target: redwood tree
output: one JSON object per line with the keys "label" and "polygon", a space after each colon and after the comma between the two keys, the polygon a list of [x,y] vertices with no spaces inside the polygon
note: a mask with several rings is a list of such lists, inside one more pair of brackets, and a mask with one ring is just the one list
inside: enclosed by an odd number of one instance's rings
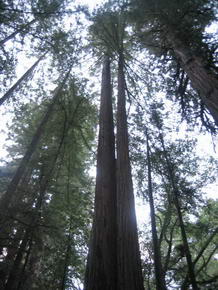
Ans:
{"label": "redwood tree", "polygon": [[[192,87],[196,90],[201,102],[209,111],[218,125],[218,81],[216,57],[208,42],[209,37],[205,37],[205,28],[212,23],[212,21],[217,20],[216,11],[216,5],[214,1],[206,0],[189,0],[177,1],[157,0],[153,1],[149,0],[131,0],[130,3],[132,9],[130,13],[132,17],[132,21],[136,24],[136,33],[138,34],[140,42],[158,56],[165,56],[165,60],[174,60],[174,79],[176,72],[181,66],[191,83]],[[166,55],[171,56],[166,59]]]}
{"label": "redwood tree", "polygon": [[120,53],[118,67],[118,92],[117,115],[117,217],[118,231],[117,235],[118,247],[118,290],[144,290],[141,268],[136,219],[134,199],[129,152],[127,121],[126,108],[125,88],[124,65],[123,53]]}
{"label": "redwood tree", "polygon": [[106,56],[104,62],[102,74],[101,104],[100,108],[99,127],[99,135],[97,159],[97,171],[95,195],[95,202],[93,228],[88,258],[85,283],[85,290],[111,290],[120,289],[116,287],[117,280],[117,267],[116,262],[117,258],[116,235],[116,179],[115,150],[114,131],[112,107],[112,95],[110,69],[110,61],[108,56]]}

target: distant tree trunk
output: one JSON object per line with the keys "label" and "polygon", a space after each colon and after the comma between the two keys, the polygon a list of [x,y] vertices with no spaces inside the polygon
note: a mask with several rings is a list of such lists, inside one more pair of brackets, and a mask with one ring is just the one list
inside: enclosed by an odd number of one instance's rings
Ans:
{"label": "distant tree trunk", "polygon": [[[6,238],[4,238],[4,234],[1,233],[1,239],[2,241],[6,240],[5,244],[3,246],[1,241],[1,249],[6,248],[7,252],[7,254],[5,258],[0,263],[0,280],[2,285],[5,285],[6,280],[9,273],[9,267],[15,259],[17,252],[18,247],[19,249],[20,242],[22,239],[23,234],[24,230],[22,227],[19,227],[14,235],[13,239],[10,240],[9,233],[8,233]],[[0,289],[2,289],[1,286]]]}
{"label": "distant tree trunk", "polygon": [[0,46],[4,45],[6,42],[12,39],[18,34],[24,31],[28,28],[29,30],[29,27],[37,21],[37,19],[33,19],[33,20],[23,25],[15,31],[9,35],[4,39],[0,41]]}
{"label": "distant tree trunk", "polygon": [[31,236],[28,246],[28,247],[23,264],[21,268],[19,280],[19,282],[17,286],[16,290],[21,290],[23,289],[25,284],[27,280],[28,274],[27,276],[26,270],[28,262],[29,264],[30,255],[32,251],[33,241],[33,236]]}
{"label": "distant tree trunk", "polygon": [[65,290],[66,288],[66,284],[68,272],[68,268],[70,253],[72,241],[71,239],[71,235],[70,232],[67,240],[67,245],[65,253],[64,267],[63,271],[63,275],[61,283],[60,290]]}
{"label": "distant tree trunk", "polygon": [[117,240],[118,242],[117,246],[118,264],[118,290],[143,290],[144,288],[143,283],[139,248],[137,228],[132,180],[129,153],[127,119],[125,104],[126,103],[125,94],[124,62],[122,53],[120,54],[118,68],[118,94],[117,117],[117,210],[118,236]]}
{"label": "distant tree trunk", "polygon": [[170,180],[173,192],[173,197],[175,208],[176,208],[178,217],[181,234],[185,253],[188,269],[188,273],[191,284],[193,288],[193,290],[197,290],[199,289],[197,285],[195,273],[194,268],[194,262],[193,264],[189,246],[186,233],[181,209],[178,194],[179,194],[177,186],[175,182],[174,172],[169,159],[166,151],[163,137],[161,133],[160,134],[160,139],[162,146],[166,162],[169,180]]}
{"label": "distant tree trunk", "polygon": [[179,37],[172,28],[168,28],[168,32],[167,34],[168,40],[171,45],[176,57],[180,60],[183,67],[188,76],[191,81],[193,87],[197,90],[201,97],[202,101],[213,117],[218,126],[218,75],[217,75],[206,67],[205,60],[201,57],[195,55],[191,50]]}
{"label": "distant tree trunk", "polygon": [[44,132],[45,127],[53,111],[53,108],[55,104],[58,99],[62,89],[66,82],[69,76],[71,69],[70,69],[61,83],[55,90],[53,99],[49,106],[34,135],[33,136],[32,140],[28,147],[26,152],[13,178],[10,183],[6,192],[3,196],[0,202],[0,204],[1,214],[5,214],[9,208],[15,192],[19,183],[32,156],[32,155],[36,149],[39,142]]}
{"label": "distant tree trunk", "polygon": [[[66,118],[65,118],[62,131],[62,136],[60,137],[60,141],[55,155],[51,161],[51,164],[49,165],[49,169],[46,175],[43,175],[43,177],[40,181],[40,190],[35,209],[34,211],[37,212],[37,210],[41,209],[44,201],[45,201],[45,193],[52,176],[57,160],[60,155],[61,148],[62,148],[65,136],[67,131],[66,124]],[[0,281],[4,283],[8,274],[7,267],[3,265],[8,263],[6,262],[13,260],[19,251],[19,243],[22,239],[17,237],[17,233],[15,237],[11,242],[12,246],[5,244],[4,246],[7,250],[8,254],[5,260],[5,263],[1,265],[0,277]],[[12,277],[12,281],[14,276],[14,271],[16,274],[16,279],[18,283],[17,289],[23,285],[27,276],[25,269],[27,268],[25,264],[22,268],[22,273],[11,269],[10,274],[11,272]],[[36,224],[37,220],[40,216],[39,213],[36,213],[36,217],[31,221],[30,227],[34,230],[34,224]],[[11,240],[10,233],[9,231],[5,236],[4,239]],[[18,269],[19,263],[22,259],[20,261],[17,257],[16,260],[15,269]],[[13,226],[10,220],[10,231]],[[10,248],[12,248],[13,256],[10,255],[11,251]],[[28,251],[28,255],[30,254],[31,250],[29,247]],[[27,264],[28,259],[27,255],[25,259]],[[2,238],[2,234],[1,232],[0,238]],[[74,115],[75,115],[77,110],[75,110]],[[35,197],[32,201],[33,202],[35,201]],[[9,285],[11,288],[11,281]],[[30,276],[28,275],[28,281]],[[5,228],[5,222],[4,225]],[[28,229],[25,230],[28,231]],[[31,239],[32,241],[32,236]],[[32,265],[33,267],[33,262]]]}
{"label": "distant tree trunk", "polygon": [[36,67],[39,63],[45,56],[47,52],[44,54],[30,67],[16,83],[5,93],[3,97],[0,98],[0,106],[7,100],[12,96],[15,91],[22,83],[23,82],[27,80],[31,75]]}
{"label": "distant tree trunk", "polygon": [[10,272],[4,289],[7,290],[16,290],[21,277],[20,278],[20,274],[22,270],[21,264],[28,245],[31,239],[30,236],[31,236],[31,232],[32,230],[30,228],[26,230],[26,231],[23,238],[17,253],[13,266]]}
{"label": "distant tree trunk", "polygon": [[[15,257],[13,265],[9,273],[8,279],[6,284],[5,286],[5,290],[17,290],[25,282],[26,276],[26,268],[29,257],[31,253],[33,242],[33,235],[36,230],[41,217],[41,211],[44,199],[45,199],[45,194],[48,184],[48,180],[49,180],[51,176],[51,171],[47,178],[46,179],[43,183],[40,189],[40,193],[37,199],[36,203],[35,208],[33,211],[33,215],[31,218],[29,225],[26,229],[22,240],[17,251],[16,257]],[[53,165],[55,165],[56,159],[56,157],[53,161]],[[23,265],[23,261],[25,261],[24,263]]]}
{"label": "distant tree trunk", "polygon": [[153,195],[152,182],[151,170],[150,153],[149,142],[148,138],[148,134],[146,131],[147,147],[147,160],[148,166],[147,164],[148,170],[148,193],[149,197],[150,215],[151,219],[152,237],[153,244],[154,258],[155,274],[156,282],[156,286],[158,290],[167,290],[166,286],[162,267],[161,258],[160,248],[158,240],[156,225],[155,211]]}
{"label": "distant tree trunk", "polygon": [[95,195],[95,208],[92,234],[88,257],[85,281],[85,290],[121,290],[116,287],[117,279],[117,268],[116,261],[117,257],[116,240],[116,176],[115,153],[114,127],[113,123],[112,100],[112,95],[110,69],[110,62],[109,57],[106,56],[104,62],[102,76],[101,103],[100,108],[100,126],[97,157],[97,171]]}

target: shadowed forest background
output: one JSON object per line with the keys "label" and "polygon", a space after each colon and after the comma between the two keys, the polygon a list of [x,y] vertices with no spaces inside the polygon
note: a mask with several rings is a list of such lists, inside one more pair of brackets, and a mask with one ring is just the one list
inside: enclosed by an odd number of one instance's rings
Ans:
{"label": "shadowed forest background", "polygon": [[131,290],[201,289],[218,290],[218,206],[216,193],[218,162],[216,157],[218,125],[218,3],[212,0],[113,0],[92,2],[73,0],[0,0],[0,100],[1,124],[0,141],[2,145],[0,165],[0,289],[13,290]]}

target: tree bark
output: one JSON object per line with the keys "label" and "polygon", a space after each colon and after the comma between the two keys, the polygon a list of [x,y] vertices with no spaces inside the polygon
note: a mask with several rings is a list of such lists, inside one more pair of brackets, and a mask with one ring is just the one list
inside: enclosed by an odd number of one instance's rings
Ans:
{"label": "tree bark", "polygon": [[146,140],[147,146],[147,160],[148,166],[147,164],[148,174],[148,192],[149,198],[150,214],[151,220],[152,236],[153,246],[154,258],[155,274],[156,282],[156,286],[158,290],[167,290],[166,286],[163,272],[162,268],[161,257],[160,248],[158,240],[156,225],[155,211],[153,195],[152,182],[151,170],[150,153],[149,142],[148,138],[148,134],[146,131],[146,136],[147,142]]}
{"label": "tree bark", "polygon": [[70,69],[61,83],[56,89],[54,92],[53,100],[52,101],[49,105],[47,111],[44,116],[39,125],[34,135],[33,136],[32,140],[28,147],[24,156],[18,168],[17,169],[15,174],[10,183],[6,192],[3,197],[2,197],[0,206],[1,210],[1,214],[4,215],[5,213],[9,208],[16,190],[28,164],[32,156],[32,155],[36,149],[39,142],[44,132],[45,127],[53,111],[54,106],[58,99],[61,91],[67,80],[69,76],[71,69]]}
{"label": "tree bark", "polygon": [[117,210],[118,236],[117,240],[118,252],[118,290],[143,290],[144,288],[143,283],[139,248],[137,228],[132,180],[129,153],[127,119],[125,104],[126,100],[125,95],[124,61],[122,53],[119,58],[118,71],[118,94],[117,117]]}
{"label": "tree bark", "polygon": [[100,107],[100,126],[97,157],[97,171],[95,195],[95,206],[93,226],[91,241],[89,250],[85,281],[85,290],[119,290],[116,286],[117,282],[117,270],[116,259],[117,255],[116,242],[116,176],[115,153],[114,127],[113,123],[112,102],[112,95],[109,57],[105,57],[102,74],[101,104]]}
{"label": "tree bark", "polygon": [[27,80],[28,77],[30,77],[36,67],[39,63],[45,56],[47,52],[44,54],[30,67],[16,83],[5,93],[3,97],[0,98],[0,106],[7,100],[11,97],[17,88],[21,85],[23,81]]}
{"label": "tree bark", "polygon": [[202,101],[206,107],[210,112],[214,119],[216,124],[218,125],[218,76],[213,72],[207,68],[205,62],[203,58],[195,55],[191,50],[179,37],[172,28],[168,28],[167,38],[177,58],[180,60],[183,67],[189,78],[194,89],[200,94]]}
{"label": "tree bark", "polygon": [[33,20],[29,22],[24,25],[20,26],[22,27],[18,29],[12,33],[2,40],[0,42],[0,46],[4,45],[6,42],[12,39],[18,34],[22,32],[27,28],[28,28],[37,21],[37,19],[33,19]]}

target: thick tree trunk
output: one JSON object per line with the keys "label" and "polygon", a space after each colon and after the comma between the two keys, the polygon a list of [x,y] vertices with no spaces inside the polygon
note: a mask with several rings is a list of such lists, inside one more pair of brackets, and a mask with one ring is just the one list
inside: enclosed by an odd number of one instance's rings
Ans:
{"label": "thick tree trunk", "polygon": [[156,225],[155,211],[153,195],[152,182],[151,169],[150,154],[150,150],[149,146],[148,135],[146,131],[147,146],[147,150],[148,176],[148,192],[149,198],[150,214],[151,220],[152,236],[153,246],[154,258],[155,274],[156,282],[156,286],[158,290],[167,290],[166,286],[163,272],[162,268],[161,257],[160,248],[158,240]]}
{"label": "thick tree trunk", "polygon": [[189,246],[186,233],[181,209],[178,194],[179,196],[179,194],[176,183],[175,182],[175,176],[169,159],[165,148],[164,140],[162,134],[160,134],[160,139],[162,146],[167,166],[167,168],[169,179],[171,183],[173,193],[173,197],[175,208],[176,208],[178,217],[181,234],[182,239],[186,258],[188,269],[188,273],[189,277],[193,290],[197,290],[199,289],[197,285],[195,273],[194,268],[194,262],[193,264]]}
{"label": "thick tree trunk", "polygon": [[69,76],[70,72],[70,69],[59,86],[55,90],[53,99],[49,106],[34,135],[33,136],[32,140],[28,147],[26,152],[13,178],[10,183],[6,192],[2,198],[0,202],[2,202],[0,204],[1,214],[4,215],[7,211],[9,208],[13,198],[15,192],[19,183],[32,156],[32,155],[36,149],[39,142],[44,132],[45,127],[53,111],[54,106],[57,101],[62,89],[66,82]]}
{"label": "thick tree trunk", "polygon": [[183,41],[179,39],[178,35],[174,32],[172,28],[170,28],[167,35],[169,43],[172,47],[177,58],[180,60],[183,67],[188,76],[191,81],[193,88],[197,90],[201,97],[202,101],[213,117],[218,126],[218,76],[208,69],[206,66],[204,59],[194,54],[189,47],[185,45]]}
{"label": "thick tree trunk", "polygon": [[10,98],[18,87],[25,81],[30,77],[34,70],[41,60],[45,57],[46,53],[45,53],[30,67],[16,83],[5,93],[3,97],[0,98],[0,107],[6,100],[10,99]]}
{"label": "thick tree trunk", "polygon": [[110,62],[108,57],[105,58],[102,75],[101,103],[100,108],[100,126],[97,159],[97,171],[95,197],[95,209],[92,234],[88,258],[85,282],[85,290],[116,290],[117,276],[117,271],[116,260],[117,256],[116,241],[116,176],[114,131],[112,107],[112,95],[110,71]]}
{"label": "thick tree trunk", "polygon": [[37,21],[37,19],[33,19],[33,20],[29,22],[24,25],[20,26],[22,27],[18,29],[12,33],[2,40],[0,42],[0,46],[4,45],[6,42],[12,39],[18,34],[24,31],[26,30],[24,29],[29,29],[29,27]]}
{"label": "thick tree trunk", "polygon": [[119,59],[118,76],[118,94],[117,117],[117,210],[118,236],[117,240],[118,242],[117,246],[118,264],[118,290],[143,290],[144,288],[143,283],[139,248],[137,228],[134,199],[133,188],[129,155],[127,119],[125,104],[125,89],[124,66],[123,56],[121,55]]}

